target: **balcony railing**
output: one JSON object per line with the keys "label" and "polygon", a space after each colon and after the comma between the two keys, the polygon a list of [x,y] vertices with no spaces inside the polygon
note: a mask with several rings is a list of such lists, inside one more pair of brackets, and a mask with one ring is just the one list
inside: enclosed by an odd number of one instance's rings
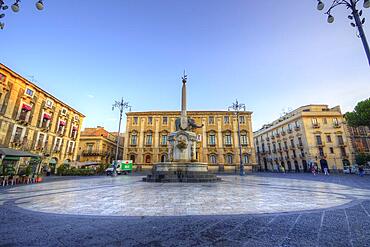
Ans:
{"label": "balcony railing", "polygon": [[83,150],[82,153],[83,156],[110,156],[113,154],[109,152],[104,150]]}
{"label": "balcony railing", "polygon": [[300,126],[295,126],[295,131],[299,131],[300,130]]}
{"label": "balcony railing", "polygon": [[318,123],[314,123],[312,124],[313,128],[320,128],[320,124]]}
{"label": "balcony railing", "polygon": [[333,126],[333,128],[340,128],[341,127],[339,123],[334,123]]}

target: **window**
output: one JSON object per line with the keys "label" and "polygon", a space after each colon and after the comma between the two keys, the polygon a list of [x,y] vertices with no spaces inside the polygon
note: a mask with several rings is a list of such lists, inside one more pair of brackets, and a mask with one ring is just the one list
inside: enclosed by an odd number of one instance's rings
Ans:
{"label": "window", "polygon": [[294,148],[295,148],[295,146],[294,139],[292,139],[290,140],[291,144],[291,147]]}
{"label": "window", "polygon": [[209,145],[216,145],[216,137],[214,132],[211,132],[209,135]]}
{"label": "window", "polygon": [[46,135],[40,132],[39,131],[38,137],[36,143],[36,149],[42,149],[44,147],[44,143],[45,141]]}
{"label": "window", "polygon": [[318,122],[316,118],[313,118],[312,121],[313,126],[314,125],[318,125]]}
{"label": "window", "polygon": [[31,97],[35,96],[34,95],[34,91],[32,89],[28,88],[27,87],[25,94]]}
{"label": "window", "polygon": [[22,136],[23,134],[24,128],[20,127],[16,127],[13,137],[13,142],[14,142],[18,143],[22,141],[21,138],[22,140]]}
{"label": "window", "polygon": [[224,137],[224,144],[227,145],[232,145],[231,133],[229,132],[227,132]]}
{"label": "window", "polygon": [[232,164],[233,162],[233,155],[231,154],[227,154],[226,159],[227,164]]}
{"label": "window", "polygon": [[333,147],[330,147],[330,153],[333,154],[334,154],[334,150]]}
{"label": "window", "polygon": [[78,121],[79,120],[79,116],[77,115],[74,116],[74,121]]}
{"label": "window", "polygon": [[153,117],[148,117],[148,124],[151,125],[153,124]]}
{"label": "window", "polygon": [[322,140],[320,135],[316,135],[316,141],[317,145],[322,145]]}
{"label": "window", "polygon": [[93,151],[93,144],[87,144],[87,151],[88,153],[92,153]]}
{"label": "window", "polygon": [[136,125],[138,124],[138,117],[133,117],[133,124]]}
{"label": "window", "polygon": [[249,163],[249,159],[247,154],[244,154],[242,158],[243,164],[248,164]]}
{"label": "window", "polygon": [[50,124],[51,120],[51,116],[49,114],[45,113],[44,112],[41,123],[41,128],[48,128]]}
{"label": "window", "polygon": [[168,121],[168,117],[163,117],[162,119],[162,123],[163,125],[167,125]]}
{"label": "window", "polygon": [[327,142],[330,143],[332,142],[331,137],[330,135],[327,135]]}
{"label": "window", "polygon": [[6,80],[6,76],[0,73],[0,82],[5,82]]}
{"label": "window", "polygon": [[161,143],[161,145],[167,145],[167,134],[162,134]]}
{"label": "window", "polygon": [[248,137],[246,132],[242,132],[241,135],[241,145],[248,145]]}
{"label": "window", "polygon": [[298,140],[299,146],[303,146],[302,138],[300,137],[298,137]]}
{"label": "window", "polygon": [[152,133],[150,132],[146,134],[146,138],[145,143],[147,145],[152,145]]}
{"label": "window", "polygon": [[215,154],[211,154],[213,155],[210,155],[210,163],[213,164],[217,164],[217,156]]}
{"label": "window", "polygon": [[273,143],[273,152],[276,153],[276,145],[277,144]]}
{"label": "window", "polygon": [[346,151],[344,147],[342,147],[340,149],[341,151],[341,155],[345,157],[347,156]]}
{"label": "window", "polygon": [[288,125],[288,130],[289,132],[292,131],[292,127],[290,123]]}
{"label": "window", "polygon": [[53,152],[57,152],[60,151],[61,146],[62,142],[62,139],[60,138],[56,138],[55,141],[53,150],[55,151]]}
{"label": "window", "polygon": [[321,156],[325,156],[323,149],[323,148],[320,147],[319,150],[319,155]]}
{"label": "window", "polygon": [[295,127],[297,128],[301,127],[299,125],[299,122],[297,121],[295,121]]}
{"label": "window", "polygon": [[297,151],[293,150],[293,157],[296,158],[297,156],[296,157],[296,152]]}
{"label": "window", "polygon": [[25,104],[23,104],[20,112],[19,115],[18,119],[24,121],[28,122],[30,115],[31,109],[32,111],[32,106]]}
{"label": "window", "polygon": [[61,120],[59,122],[57,133],[58,131],[58,134],[63,135],[64,133],[65,125],[66,127],[66,122]]}
{"label": "window", "polygon": [[287,149],[288,149],[288,146],[286,141],[284,141],[284,148]]}
{"label": "window", "polygon": [[333,123],[336,127],[337,125],[338,127],[339,123],[337,118],[333,118]]}
{"label": "window", "polygon": [[70,137],[74,139],[77,137],[78,130],[78,126],[73,125],[71,129]]}
{"label": "window", "polygon": [[338,140],[338,145],[344,145],[344,143],[342,135],[339,135],[337,136]]}
{"label": "window", "polygon": [[241,124],[245,124],[245,117],[243,116],[239,116],[240,125]]}
{"label": "window", "polygon": [[212,116],[210,116],[208,120],[210,121],[208,121],[210,125],[211,124],[214,124],[214,117]]}
{"label": "window", "polygon": [[131,135],[131,145],[137,145],[137,133],[135,132],[134,131]]}
{"label": "window", "polygon": [[224,124],[229,124],[230,123],[230,119],[229,116],[224,116]]}
{"label": "window", "polygon": [[67,109],[66,108],[62,108],[61,111],[61,115],[65,116],[67,113]]}
{"label": "window", "polygon": [[323,118],[323,124],[327,124],[327,118]]}
{"label": "window", "polygon": [[49,100],[51,99],[46,99],[45,106],[46,104],[46,107],[52,108],[53,104],[53,101]]}

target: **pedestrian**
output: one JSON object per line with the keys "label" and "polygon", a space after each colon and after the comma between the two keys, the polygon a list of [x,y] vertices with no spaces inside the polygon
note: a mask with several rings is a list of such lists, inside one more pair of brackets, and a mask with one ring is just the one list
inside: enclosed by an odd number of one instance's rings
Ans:
{"label": "pedestrian", "polygon": [[325,175],[329,175],[328,167],[327,163],[325,166],[324,164],[324,173]]}
{"label": "pedestrian", "polygon": [[280,168],[281,168],[282,173],[285,173],[285,168],[282,164]]}
{"label": "pedestrian", "polygon": [[364,169],[362,165],[360,165],[359,168],[359,176],[362,177],[364,176]]}
{"label": "pedestrian", "polygon": [[312,165],[311,167],[311,171],[314,176],[316,176],[316,170],[315,165]]}

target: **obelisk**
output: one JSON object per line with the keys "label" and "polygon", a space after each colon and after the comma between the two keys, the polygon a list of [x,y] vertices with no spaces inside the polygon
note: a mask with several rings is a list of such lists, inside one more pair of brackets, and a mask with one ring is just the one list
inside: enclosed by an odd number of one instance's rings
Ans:
{"label": "obelisk", "polygon": [[181,117],[180,115],[181,123],[181,129],[186,130],[188,127],[188,122],[186,106],[186,88],[187,76],[184,71],[184,75],[182,78],[182,84],[183,82],[182,88],[182,92],[181,109]]}

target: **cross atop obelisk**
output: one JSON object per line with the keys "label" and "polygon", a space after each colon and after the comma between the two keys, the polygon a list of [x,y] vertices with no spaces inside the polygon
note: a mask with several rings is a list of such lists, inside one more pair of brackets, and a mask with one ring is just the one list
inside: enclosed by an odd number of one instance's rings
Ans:
{"label": "cross atop obelisk", "polygon": [[187,116],[186,101],[186,88],[187,76],[185,72],[185,71],[184,69],[184,74],[182,78],[182,84],[183,82],[182,89],[182,94],[181,111],[181,115],[182,117],[186,117]]}

